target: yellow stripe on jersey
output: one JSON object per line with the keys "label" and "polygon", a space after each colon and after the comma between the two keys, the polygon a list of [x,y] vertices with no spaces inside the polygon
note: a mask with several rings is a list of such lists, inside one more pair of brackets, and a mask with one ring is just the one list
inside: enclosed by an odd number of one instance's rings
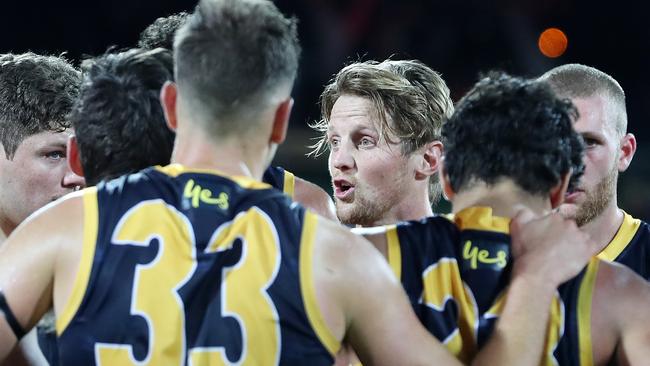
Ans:
{"label": "yellow stripe on jersey", "polygon": [[294,198],[295,186],[295,178],[294,174],[286,170],[284,170],[284,177],[283,190],[286,195],[293,199]]}
{"label": "yellow stripe on jersey", "polygon": [[82,197],[84,209],[83,243],[82,244],[81,255],[77,272],[69,299],[57,318],[56,323],[56,330],[58,335],[62,334],[76,313],[82,301],[86,291],[91,271],[94,257],[98,230],[98,214],[97,189],[93,187],[85,190]]}
{"label": "yellow stripe on jersey", "polygon": [[301,291],[308,319],[317,336],[322,343],[334,358],[339,350],[341,345],[326,324],[323,316],[318,305],[313,278],[313,255],[316,231],[318,220],[316,215],[306,210],[303,222],[303,229],[301,238],[299,263]]}
{"label": "yellow stripe on jersey", "polygon": [[401,281],[401,265],[402,267],[401,251],[396,225],[391,225],[386,228],[387,250],[387,259],[390,266],[393,272],[397,279]]}
{"label": "yellow stripe on jersey", "polygon": [[635,219],[624,211],[624,219],[617,233],[611,241],[597,256],[600,259],[608,261],[614,261],[620,254],[630,243],[640,226],[641,222],[639,219]]}
{"label": "yellow stripe on jersey", "polygon": [[171,177],[176,177],[184,173],[199,173],[216,175],[224,177],[233,181],[243,188],[248,189],[267,189],[272,187],[270,185],[256,180],[251,177],[244,176],[230,175],[219,170],[205,169],[189,168],[179,164],[171,164],[163,167],[159,166],[153,167],[158,171],[163,173]]}
{"label": "yellow stripe on jersey", "polygon": [[453,215],[453,220],[458,228],[461,230],[476,230],[498,232],[508,234],[509,232],[509,228],[510,218],[492,216],[492,208],[488,207],[469,207]]}
{"label": "yellow stripe on jersey", "polygon": [[597,258],[592,258],[589,263],[578,293],[578,328],[579,338],[580,360],[580,365],[584,366],[593,365],[593,355],[591,333],[591,316],[592,298],[595,285],[596,276],[598,271],[599,261]]}
{"label": "yellow stripe on jersey", "polygon": [[558,363],[553,354],[564,333],[565,323],[565,310],[563,301],[559,293],[556,292],[552,300],[550,310],[550,315],[548,324],[544,351],[540,365],[553,366],[559,364]]}

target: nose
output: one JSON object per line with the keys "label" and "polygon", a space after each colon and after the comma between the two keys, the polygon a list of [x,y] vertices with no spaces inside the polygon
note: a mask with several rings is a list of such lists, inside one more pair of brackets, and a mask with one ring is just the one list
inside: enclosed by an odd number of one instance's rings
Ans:
{"label": "nose", "polygon": [[77,190],[86,186],[84,177],[82,177],[74,173],[68,168],[67,168],[61,183],[64,188],[72,189]]}
{"label": "nose", "polygon": [[339,146],[331,150],[329,159],[330,161],[330,166],[338,170],[342,171],[346,171],[352,169],[355,165],[355,161],[354,157],[349,148],[345,144],[341,143]]}

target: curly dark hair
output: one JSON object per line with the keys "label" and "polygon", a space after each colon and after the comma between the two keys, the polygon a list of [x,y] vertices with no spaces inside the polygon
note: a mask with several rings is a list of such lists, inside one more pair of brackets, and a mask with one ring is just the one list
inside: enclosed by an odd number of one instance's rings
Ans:
{"label": "curly dark hair", "polygon": [[145,49],[164,48],[169,50],[173,50],[173,46],[175,33],[187,20],[190,15],[185,12],[181,12],[165,17],[158,18],[141,33],[137,46],[140,48]]}
{"label": "curly dark hair", "polygon": [[62,57],[38,55],[30,52],[22,54],[6,54],[0,55],[0,141],[3,146],[6,157],[12,159],[18,147],[25,138],[45,131],[60,132],[70,127],[67,117],[78,94],[81,79],[80,74],[71,64]]}
{"label": "curly dark hair", "polygon": [[79,98],[73,108],[70,119],[75,130],[86,182],[92,185],[103,179],[108,179],[140,170],[151,165],[164,165],[169,164],[173,147],[174,133],[167,127],[159,97],[160,89],[165,82],[173,80],[173,58],[170,51],[160,48],[152,50],[133,49],[121,53],[107,54],[84,61],[82,65],[83,81]]}
{"label": "curly dark hair", "polygon": [[443,128],[445,165],[452,189],[457,192],[471,187],[473,183],[480,181],[490,185],[502,178],[510,178],[526,192],[536,195],[546,195],[561,180],[562,176],[572,171],[570,187],[577,183],[584,170],[582,158],[584,141],[571,125],[578,115],[576,109],[569,100],[557,98],[547,83],[510,76],[504,73],[493,72],[478,82],[457,104],[455,112]]}
{"label": "curly dark hair", "polygon": [[[282,88],[292,87],[297,73],[300,48],[298,41],[296,20],[284,16],[271,1],[249,0],[201,0],[196,10],[176,33],[174,48],[176,79],[179,90],[196,114],[206,116],[207,121],[206,130],[213,136],[223,137],[248,131],[255,126],[240,122],[259,110],[268,97]],[[220,123],[210,123],[218,119]]]}

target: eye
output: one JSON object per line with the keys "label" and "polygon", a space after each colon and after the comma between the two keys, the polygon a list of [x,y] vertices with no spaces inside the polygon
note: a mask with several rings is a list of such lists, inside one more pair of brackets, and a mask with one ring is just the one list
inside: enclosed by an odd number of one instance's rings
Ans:
{"label": "eye", "polygon": [[66,152],[62,150],[56,150],[48,152],[45,153],[45,157],[52,160],[58,160],[65,159],[66,157]]}
{"label": "eye", "polygon": [[340,139],[337,137],[330,137],[328,140],[328,144],[330,147],[331,148],[336,148],[338,147],[340,143]]}
{"label": "eye", "polygon": [[584,138],[583,139],[586,147],[593,147],[599,144],[599,141],[593,138],[586,137]]}
{"label": "eye", "polygon": [[365,136],[359,140],[358,146],[364,148],[371,147],[375,146],[375,141],[371,137]]}

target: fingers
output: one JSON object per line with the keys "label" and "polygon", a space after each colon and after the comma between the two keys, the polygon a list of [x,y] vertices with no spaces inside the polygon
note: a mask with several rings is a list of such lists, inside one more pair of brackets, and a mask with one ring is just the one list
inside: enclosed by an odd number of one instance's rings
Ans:
{"label": "fingers", "polygon": [[510,222],[510,231],[511,235],[517,235],[526,224],[531,222],[536,218],[535,214],[529,209],[524,207],[518,210],[515,215]]}
{"label": "fingers", "polygon": [[576,217],[577,209],[576,205],[564,204],[559,206],[553,211],[557,210],[564,218],[569,219],[573,219]]}

